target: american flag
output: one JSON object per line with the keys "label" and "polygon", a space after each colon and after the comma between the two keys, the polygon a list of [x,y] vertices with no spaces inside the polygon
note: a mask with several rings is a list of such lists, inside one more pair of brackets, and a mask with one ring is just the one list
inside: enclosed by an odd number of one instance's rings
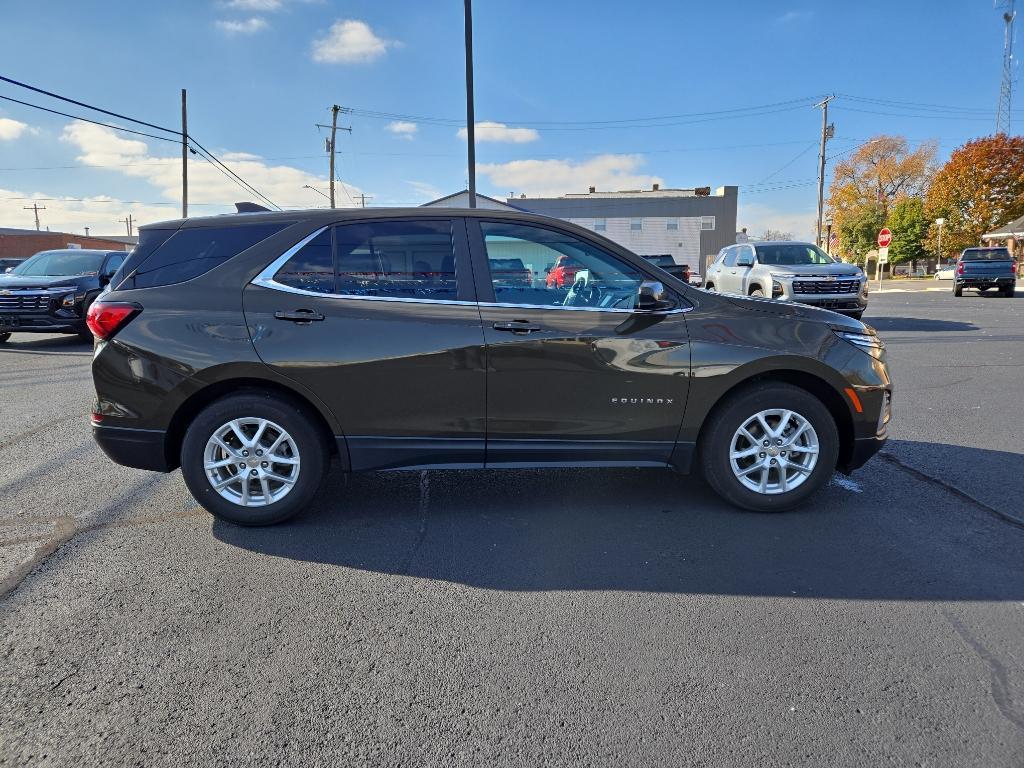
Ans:
{"label": "american flag", "polygon": [[837,246],[839,242],[839,238],[837,232],[831,232],[829,239],[829,249],[833,248]]}

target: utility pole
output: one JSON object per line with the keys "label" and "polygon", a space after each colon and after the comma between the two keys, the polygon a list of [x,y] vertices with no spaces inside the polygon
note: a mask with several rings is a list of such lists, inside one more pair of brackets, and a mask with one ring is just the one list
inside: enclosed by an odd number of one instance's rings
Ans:
{"label": "utility pole", "polygon": [[1009,0],[1003,5],[1007,10],[1002,14],[1005,26],[1004,49],[1002,75],[996,121],[996,132],[1011,136],[1011,107],[1014,76],[1013,69],[1013,27],[1016,14],[1015,7],[1015,0]]}
{"label": "utility pole", "polygon": [[133,218],[130,212],[125,219],[119,220],[120,223],[126,223],[127,234],[130,238],[133,233]]}
{"label": "utility pole", "polygon": [[366,207],[365,201],[368,197],[372,200],[373,196],[368,196],[364,194],[366,193],[360,193],[359,197],[361,202],[361,207],[364,208]]}
{"label": "utility pole", "polygon": [[182,88],[181,93],[182,152],[182,218],[187,218],[188,214],[188,171],[187,167],[188,155],[187,103],[186,98],[186,89]]}
{"label": "utility pole", "polygon": [[[330,206],[332,209],[336,207],[335,186],[335,162],[336,134],[338,130],[348,131],[351,135],[352,127],[339,127],[337,124],[337,117],[342,108],[336,104],[331,107],[332,116],[331,131],[330,139],[327,142],[327,150],[329,153],[329,194]],[[324,125],[317,123],[317,127],[329,127]]]}
{"label": "utility pole", "polygon": [[819,158],[818,191],[816,226],[816,245],[821,246],[824,190],[826,155],[826,142],[834,133],[834,126],[828,125],[828,102],[835,98],[834,94],[827,97],[814,106],[822,108],[822,123]]}
{"label": "utility pole", "polygon": [[473,79],[472,24],[472,0],[464,0],[465,48],[467,129],[468,196],[470,208],[476,208],[475,142],[474,92]]}
{"label": "utility pole", "polygon": [[35,227],[38,232],[41,228],[40,226],[39,211],[42,210],[46,210],[45,206],[40,206],[36,203],[34,203],[33,206],[27,206],[23,208],[26,210],[33,210],[35,215]]}

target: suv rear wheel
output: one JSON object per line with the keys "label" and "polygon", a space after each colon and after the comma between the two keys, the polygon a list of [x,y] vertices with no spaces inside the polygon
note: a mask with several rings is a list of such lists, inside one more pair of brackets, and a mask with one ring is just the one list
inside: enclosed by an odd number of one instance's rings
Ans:
{"label": "suv rear wheel", "polygon": [[822,487],[831,477],[837,461],[839,446],[838,430],[830,413],[820,400],[803,389],[785,384],[770,384],[737,393],[716,410],[703,431],[699,447],[699,460],[705,478],[715,491],[732,504],[755,511],[783,511],[797,506]]}
{"label": "suv rear wheel", "polygon": [[182,473],[189,490],[201,505],[216,516],[240,525],[253,526],[278,523],[296,514],[311,501],[323,479],[329,454],[323,435],[309,416],[296,404],[268,393],[253,392],[226,397],[211,404],[198,415],[186,431],[181,452]]}

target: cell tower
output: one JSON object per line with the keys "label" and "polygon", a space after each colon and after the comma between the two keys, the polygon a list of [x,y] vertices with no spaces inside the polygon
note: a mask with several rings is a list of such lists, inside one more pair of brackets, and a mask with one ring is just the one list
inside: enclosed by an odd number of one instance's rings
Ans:
{"label": "cell tower", "polygon": [[1003,67],[996,121],[996,133],[1011,134],[1011,108],[1013,84],[1013,48],[1014,36],[1013,27],[1016,14],[1015,7],[1015,0],[1008,0],[1000,6],[1006,9],[1003,15],[1005,26],[1005,33]]}

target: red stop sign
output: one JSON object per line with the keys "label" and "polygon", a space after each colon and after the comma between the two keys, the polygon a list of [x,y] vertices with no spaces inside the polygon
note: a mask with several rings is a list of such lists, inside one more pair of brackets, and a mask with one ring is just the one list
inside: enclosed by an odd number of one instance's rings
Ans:
{"label": "red stop sign", "polygon": [[892,232],[887,228],[883,228],[879,233],[877,239],[877,243],[879,247],[887,247],[890,245],[892,238]]}

